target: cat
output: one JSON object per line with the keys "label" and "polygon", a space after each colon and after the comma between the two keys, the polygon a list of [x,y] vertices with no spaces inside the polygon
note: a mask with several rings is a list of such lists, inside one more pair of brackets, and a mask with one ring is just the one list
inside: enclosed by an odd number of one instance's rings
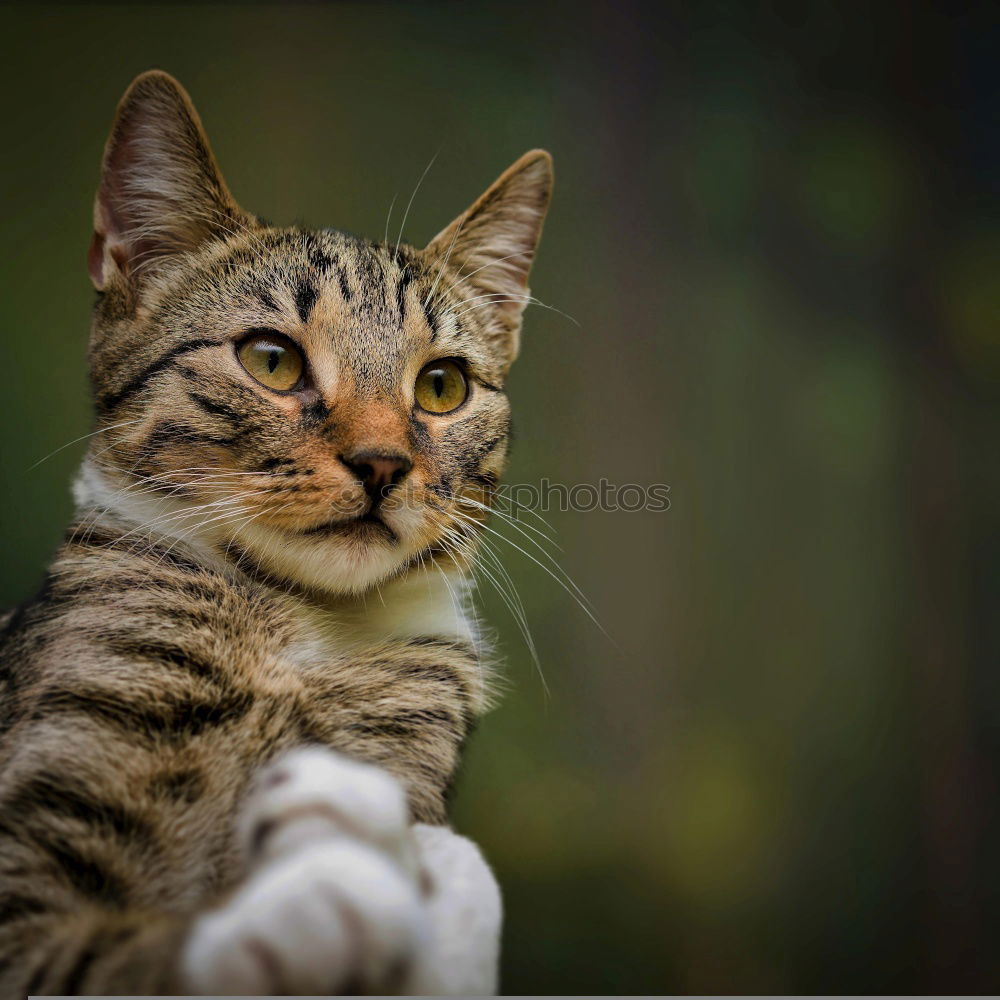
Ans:
{"label": "cat", "polygon": [[77,514],[37,596],[0,618],[0,994],[171,994],[494,993],[502,906],[495,879],[476,846],[447,827],[447,804],[463,744],[490,697],[488,651],[467,600],[469,571],[507,455],[511,414],[504,379],[518,352],[527,281],[552,190],[551,157],[539,149],[526,154],[424,248],[362,239],[332,229],[276,228],[240,208],[229,194],[190,98],[172,76],[153,70],[135,79],[120,103],[104,156],[87,265],[98,293],[88,352],[98,427],[74,487]]}

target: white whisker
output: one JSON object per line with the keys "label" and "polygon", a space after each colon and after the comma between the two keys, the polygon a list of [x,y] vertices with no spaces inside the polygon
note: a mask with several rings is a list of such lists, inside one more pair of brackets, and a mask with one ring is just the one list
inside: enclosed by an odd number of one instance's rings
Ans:
{"label": "white whisker", "polygon": [[395,245],[397,249],[401,241],[406,222],[412,205],[416,195],[429,171],[440,153],[440,149],[433,155],[419,178],[407,204],[399,230]]}

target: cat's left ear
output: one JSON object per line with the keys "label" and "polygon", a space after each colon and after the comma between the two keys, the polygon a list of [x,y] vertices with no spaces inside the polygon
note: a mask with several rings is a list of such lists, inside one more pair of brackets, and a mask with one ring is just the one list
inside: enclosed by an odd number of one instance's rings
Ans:
{"label": "cat's left ear", "polygon": [[425,251],[444,261],[470,299],[481,295],[479,302],[494,319],[492,332],[503,340],[502,347],[511,363],[518,353],[521,315],[530,298],[527,282],[551,196],[553,184],[552,158],[547,151],[535,149],[525,154],[503,173],[472,206],[433,239]]}

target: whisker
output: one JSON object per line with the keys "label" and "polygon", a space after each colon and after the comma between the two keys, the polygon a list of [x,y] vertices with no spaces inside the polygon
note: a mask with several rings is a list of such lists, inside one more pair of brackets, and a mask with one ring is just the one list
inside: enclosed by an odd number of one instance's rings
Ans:
{"label": "whisker", "polygon": [[[488,544],[484,544],[484,550],[489,552],[492,564],[507,582],[507,586],[503,585],[489,568],[481,561],[473,564],[473,572],[481,573],[493,587],[516,623],[541,681],[546,697],[550,694],[541,665],[540,658],[527,619],[523,604],[511,579],[503,567],[499,557]],[[468,536],[463,536],[463,540],[468,542]],[[481,542],[486,543],[486,539],[480,539]]]}
{"label": "whisker", "polygon": [[537,546],[554,564],[559,571],[564,576],[566,581],[538,559],[515,542],[486,525],[457,510],[455,514],[510,545],[537,565],[566,591],[603,634],[611,640],[611,637],[598,620],[588,606],[590,601],[562,568],[552,558],[545,550]]}
{"label": "whisker", "polygon": [[93,431],[72,440],[55,449],[29,467],[26,471],[30,472],[49,459],[60,452],[73,445],[89,438],[126,426],[140,422],[146,418],[136,418],[131,420],[126,421]]}
{"label": "whisker", "polygon": [[412,205],[416,195],[429,171],[436,160],[440,152],[440,147],[431,158],[417,182],[408,202],[404,214],[395,245],[397,250],[401,241],[406,222]]}
{"label": "whisker", "polygon": [[447,253],[438,270],[435,280],[423,302],[423,306],[425,309],[433,297],[456,244],[458,238],[469,216],[465,215],[456,229]]}
{"label": "whisker", "polygon": [[[520,519],[512,515],[508,511],[501,509],[496,506],[491,507],[464,495],[458,494],[455,499],[460,503],[466,504],[490,514],[495,515],[503,521],[509,523],[520,531],[526,529],[538,535],[559,551],[563,551],[561,546],[548,534],[540,529],[520,521]],[[544,522],[552,531],[551,526]]]}
{"label": "whisker", "polygon": [[387,213],[385,222],[383,243],[387,246],[388,244],[388,231],[394,206],[398,197],[398,189],[393,195]]}

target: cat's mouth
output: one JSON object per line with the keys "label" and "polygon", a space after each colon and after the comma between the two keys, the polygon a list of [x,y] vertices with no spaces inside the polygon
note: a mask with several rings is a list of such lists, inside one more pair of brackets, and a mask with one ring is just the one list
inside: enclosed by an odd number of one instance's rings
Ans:
{"label": "cat's mouth", "polygon": [[383,519],[376,508],[372,507],[363,514],[351,518],[328,522],[306,530],[302,533],[308,536],[331,536],[348,537],[361,541],[373,541],[379,538],[394,543],[399,541],[397,534]]}

